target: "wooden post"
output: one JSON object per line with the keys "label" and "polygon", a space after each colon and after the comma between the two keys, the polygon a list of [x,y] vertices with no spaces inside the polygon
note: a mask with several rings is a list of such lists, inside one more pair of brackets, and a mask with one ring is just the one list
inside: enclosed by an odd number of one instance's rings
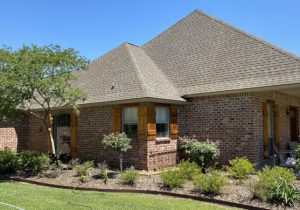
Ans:
{"label": "wooden post", "polygon": [[72,158],[76,158],[77,156],[77,115],[74,113],[72,113],[71,118],[70,128],[71,130],[71,140],[70,144],[71,156]]}

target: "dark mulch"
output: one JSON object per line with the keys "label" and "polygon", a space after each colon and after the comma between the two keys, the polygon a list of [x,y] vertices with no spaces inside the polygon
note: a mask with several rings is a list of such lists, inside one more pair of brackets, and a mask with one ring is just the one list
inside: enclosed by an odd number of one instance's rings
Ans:
{"label": "dark mulch", "polygon": [[[66,186],[76,187],[104,189],[129,189],[158,191],[171,192],[180,194],[193,195],[203,197],[208,197],[194,191],[192,182],[188,181],[185,184],[182,188],[170,190],[164,188],[161,181],[158,173],[153,173],[142,171],[135,185],[128,185],[122,184],[119,173],[115,171],[109,171],[109,179],[106,185],[104,184],[99,169],[94,169],[92,172],[88,182],[84,183],[80,182],[75,170],[57,170],[52,169],[43,172],[36,176],[27,176],[23,174],[11,175],[12,178],[22,178],[28,180],[51,184]],[[298,201],[294,207],[283,207],[261,202],[259,199],[253,199],[253,194],[251,191],[251,187],[255,180],[256,176],[253,176],[240,184],[236,180],[230,179],[230,184],[222,189],[222,193],[212,197],[215,199],[239,203],[269,209],[300,209],[300,204]],[[224,172],[224,176],[229,176],[228,174]],[[300,186],[300,182],[296,183]]]}

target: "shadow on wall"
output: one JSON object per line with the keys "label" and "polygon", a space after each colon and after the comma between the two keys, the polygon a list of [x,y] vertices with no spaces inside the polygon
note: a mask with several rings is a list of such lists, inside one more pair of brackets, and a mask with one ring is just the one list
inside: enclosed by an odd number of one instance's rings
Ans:
{"label": "shadow on wall", "polygon": [[23,150],[28,148],[28,117],[26,116],[21,116],[19,117],[6,119],[0,121],[0,150],[1,150],[7,147],[8,148],[18,151]]}

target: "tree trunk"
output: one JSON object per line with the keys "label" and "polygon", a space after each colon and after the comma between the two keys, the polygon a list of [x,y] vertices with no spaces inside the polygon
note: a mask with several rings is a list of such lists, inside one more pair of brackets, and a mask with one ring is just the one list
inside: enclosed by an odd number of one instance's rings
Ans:
{"label": "tree trunk", "polygon": [[51,114],[52,113],[49,113],[45,116],[44,121],[47,128],[48,136],[48,137],[50,140],[52,152],[52,155],[53,153],[55,157],[56,156],[56,152],[54,140],[53,135],[52,129],[53,127],[53,118]]}

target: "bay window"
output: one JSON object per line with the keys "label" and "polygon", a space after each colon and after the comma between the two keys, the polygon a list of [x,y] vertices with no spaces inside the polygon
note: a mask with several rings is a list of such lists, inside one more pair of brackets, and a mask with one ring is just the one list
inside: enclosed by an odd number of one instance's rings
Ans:
{"label": "bay window", "polygon": [[138,126],[138,108],[136,107],[124,107],[122,113],[122,131],[130,138],[137,138]]}
{"label": "bay window", "polygon": [[169,111],[168,107],[156,107],[156,137],[159,138],[164,138],[169,137]]}

